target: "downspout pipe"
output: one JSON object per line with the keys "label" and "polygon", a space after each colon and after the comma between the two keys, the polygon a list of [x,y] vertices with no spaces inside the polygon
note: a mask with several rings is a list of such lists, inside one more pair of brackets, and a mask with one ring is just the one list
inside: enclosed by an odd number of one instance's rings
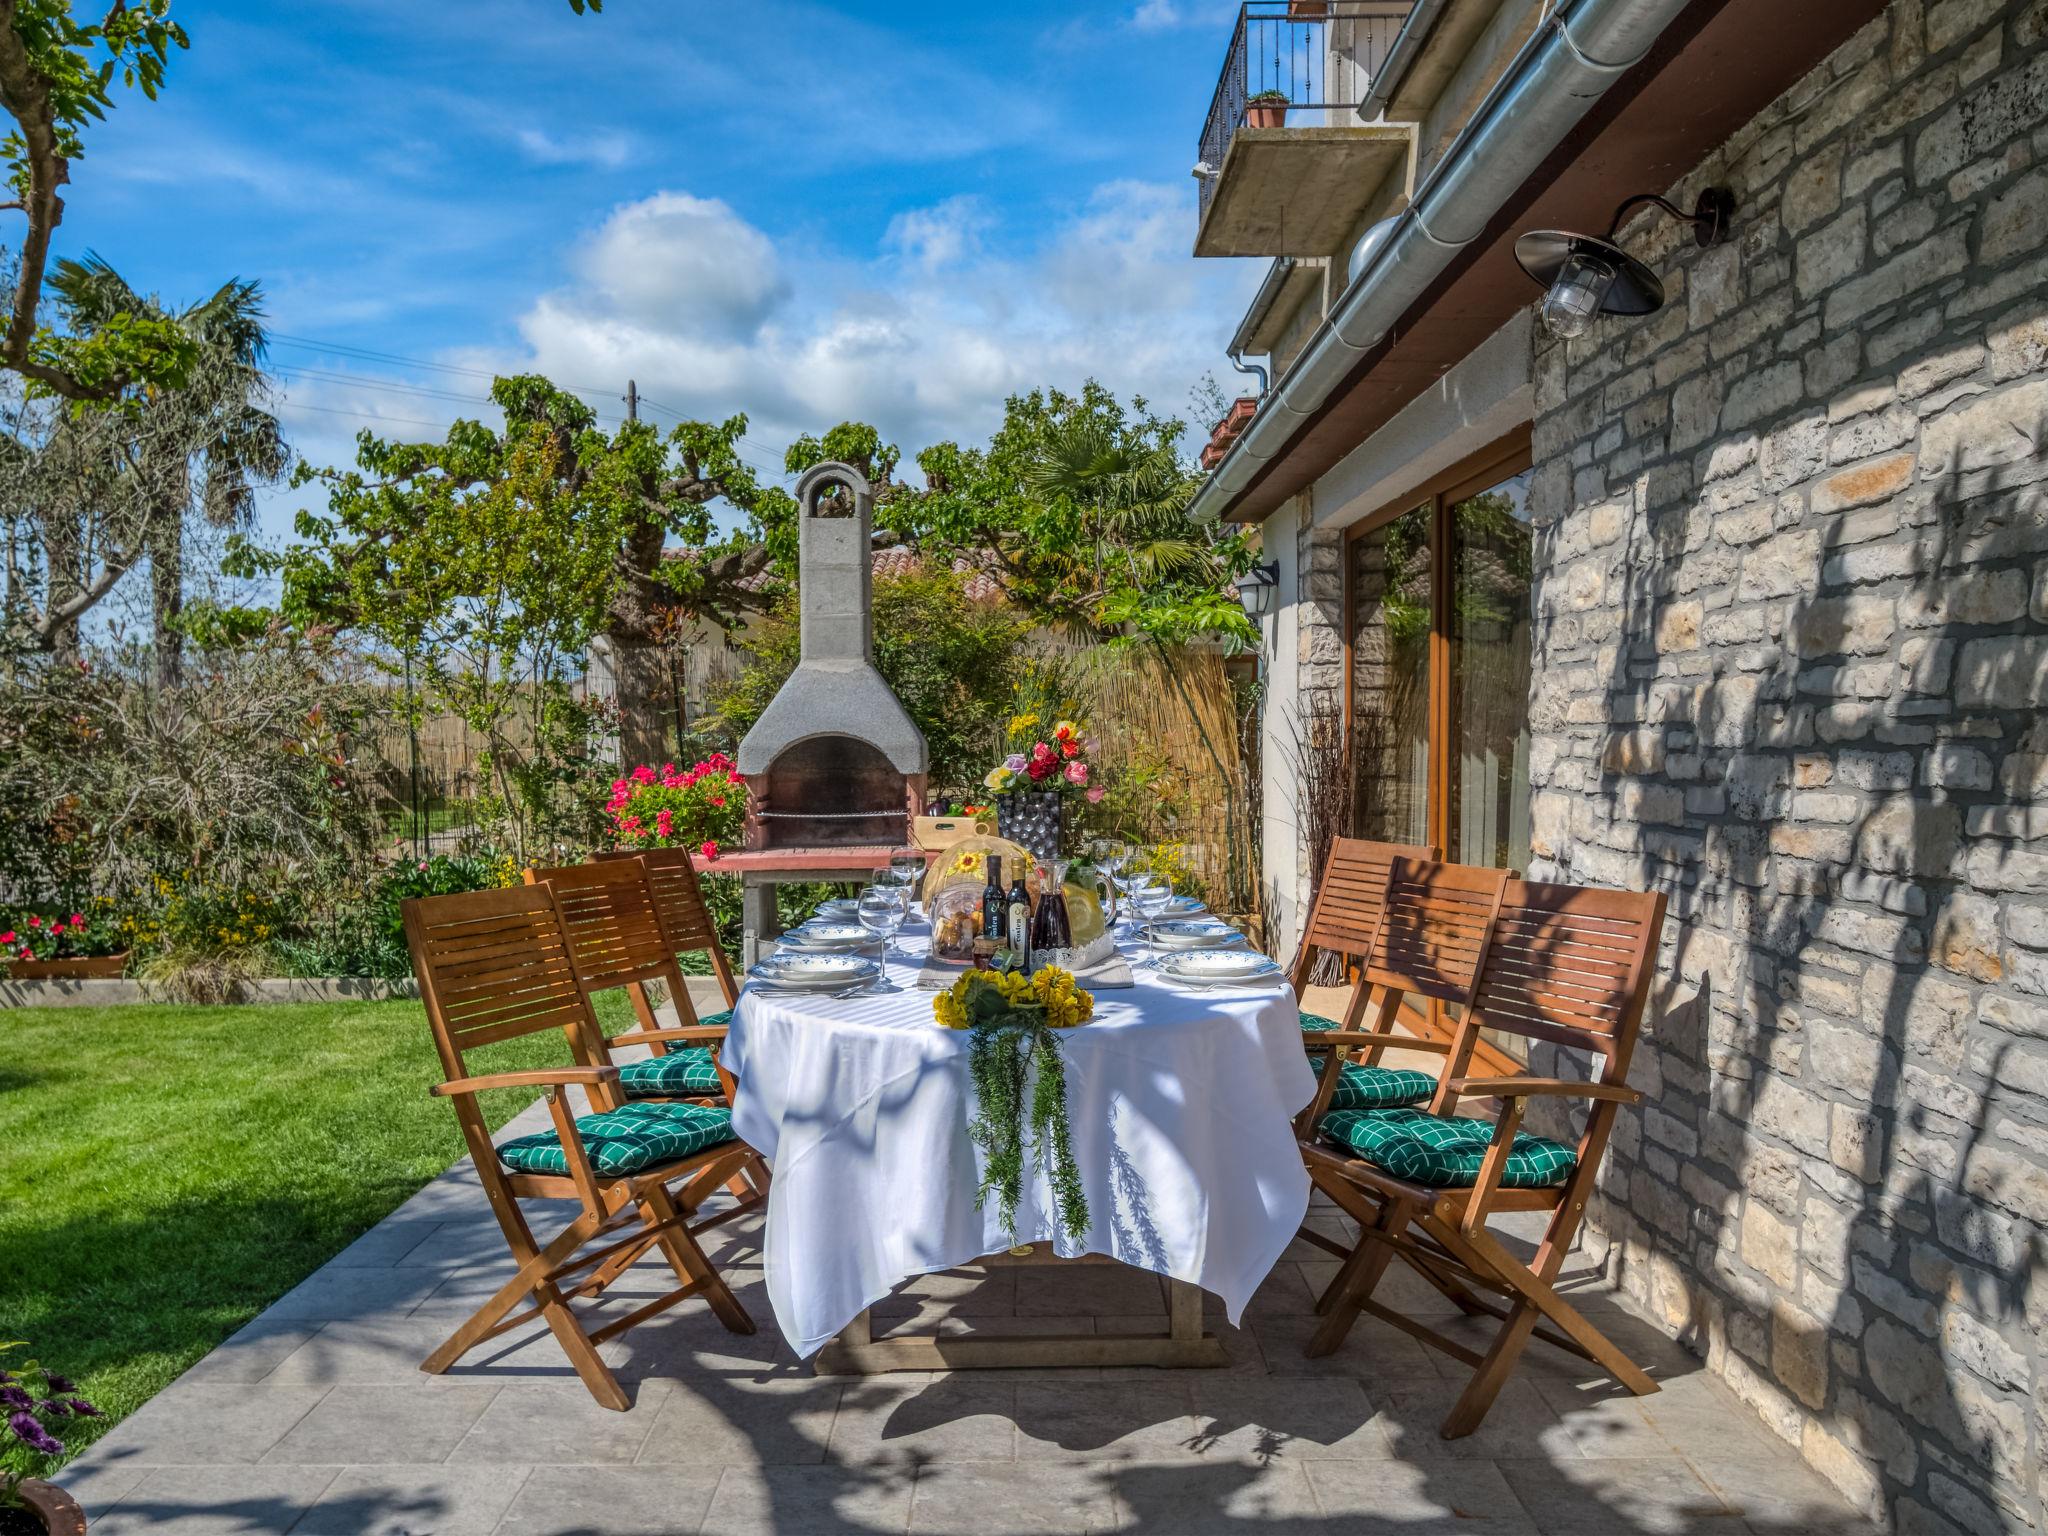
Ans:
{"label": "downspout pipe", "polygon": [[1258,395],[1262,400],[1269,388],[1269,378],[1267,369],[1261,365],[1244,363],[1240,352],[1233,351],[1227,355],[1233,369],[1243,375],[1255,377],[1258,384]]}
{"label": "downspout pipe", "polygon": [[1581,0],[1562,6],[1536,31],[1422,183],[1392,231],[1351,284],[1190,505],[1197,520],[1217,519],[1247,487],[1262,466],[1281,455],[1302,425],[1491,220],[1506,199],[1521,187],[1615,80],[1640,63],[1688,0]]}

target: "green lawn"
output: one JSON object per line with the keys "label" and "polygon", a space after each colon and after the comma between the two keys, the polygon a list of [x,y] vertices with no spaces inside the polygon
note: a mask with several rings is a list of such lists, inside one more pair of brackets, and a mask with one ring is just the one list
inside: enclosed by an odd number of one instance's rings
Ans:
{"label": "green lawn", "polygon": [[[421,1008],[412,1002],[216,1007],[145,1005],[91,1009],[14,1009],[0,1015],[0,1338],[24,1339],[50,1367],[76,1378],[112,1422],[138,1405],[462,1155],[453,1109],[426,1090],[440,1076]],[[473,1070],[566,1063],[567,1045],[553,1032],[471,1054]],[[531,1092],[499,1093],[486,1101],[493,1127],[531,1100]],[[622,994],[601,998],[608,1033],[627,1025]]]}

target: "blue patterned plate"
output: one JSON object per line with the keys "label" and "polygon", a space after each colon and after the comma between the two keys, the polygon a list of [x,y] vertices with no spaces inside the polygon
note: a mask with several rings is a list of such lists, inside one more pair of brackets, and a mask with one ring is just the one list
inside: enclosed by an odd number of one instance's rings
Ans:
{"label": "blue patterned plate", "polygon": [[781,947],[809,952],[838,952],[878,943],[880,938],[857,922],[812,920],[782,936],[778,943]]}
{"label": "blue patterned plate", "polygon": [[833,991],[876,979],[883,969],[878,961],[869,957],[844,954],[810,954],[779,951],[754,965],[747,973],[749,978],[777,989],[813,991]]}
{"label": "blue patterned plate", "polygon": [[1243,935],[1225,923],[1206,919],[1170,919],[1151,922],[1140,930],[1140,936],[1146,943],[1162,949],[1187,950],[1240,947],[1244,944]]}
{"label": "blue patterned plate", "polygon": [[1260,984],[1274,981],[1284,977],[1284,968],[1267,956],[1252,951],[1211,949],[1170,955],[1162,958],[1157,967],[1160,973],[1175,981],[1202,986]]}

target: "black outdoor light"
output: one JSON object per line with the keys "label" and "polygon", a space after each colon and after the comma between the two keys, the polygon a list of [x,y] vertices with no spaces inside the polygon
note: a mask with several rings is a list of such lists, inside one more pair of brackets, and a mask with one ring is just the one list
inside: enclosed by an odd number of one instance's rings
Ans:
{"label": "black outdoor light", "polygon": [[1692,224],[1698,246],[1707,247],[1726,242],[1735,201],[1729,189],[1714,187],[1702,191],[1691,214],[1654,193],[1630,196],[1617,207],[1605,238],[1562,231],[1532,231],[1517,238],[1515,256],[1526,274],[1548,289],[1540,307],[1541,319],[1554,336],[1567,339],[1585,334],[1598,314],[1641,315],[1655,312],[1666,300],[1662,282],[1648,266],[1614,243],[1614,236],[1629,213],[1639,205],[1651,204],[1669,216]]}
{"label": "black outdoor light", "polygon": [[1278,581],[1279,566],[1277,561],[1253,565],[1235,581],[1239,599],[1247,615],[1256,620],[1270,612]]}

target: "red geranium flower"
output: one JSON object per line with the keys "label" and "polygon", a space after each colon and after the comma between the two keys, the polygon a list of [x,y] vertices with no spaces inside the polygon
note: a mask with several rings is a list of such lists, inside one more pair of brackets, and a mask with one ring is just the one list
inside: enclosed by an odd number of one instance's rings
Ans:
{"label": "red geranium flower", "polygon": [[716,842],[708,840],[701,844],[699,852],[702,858],[707,861],[715,860],[718,853],[718,846]]}

